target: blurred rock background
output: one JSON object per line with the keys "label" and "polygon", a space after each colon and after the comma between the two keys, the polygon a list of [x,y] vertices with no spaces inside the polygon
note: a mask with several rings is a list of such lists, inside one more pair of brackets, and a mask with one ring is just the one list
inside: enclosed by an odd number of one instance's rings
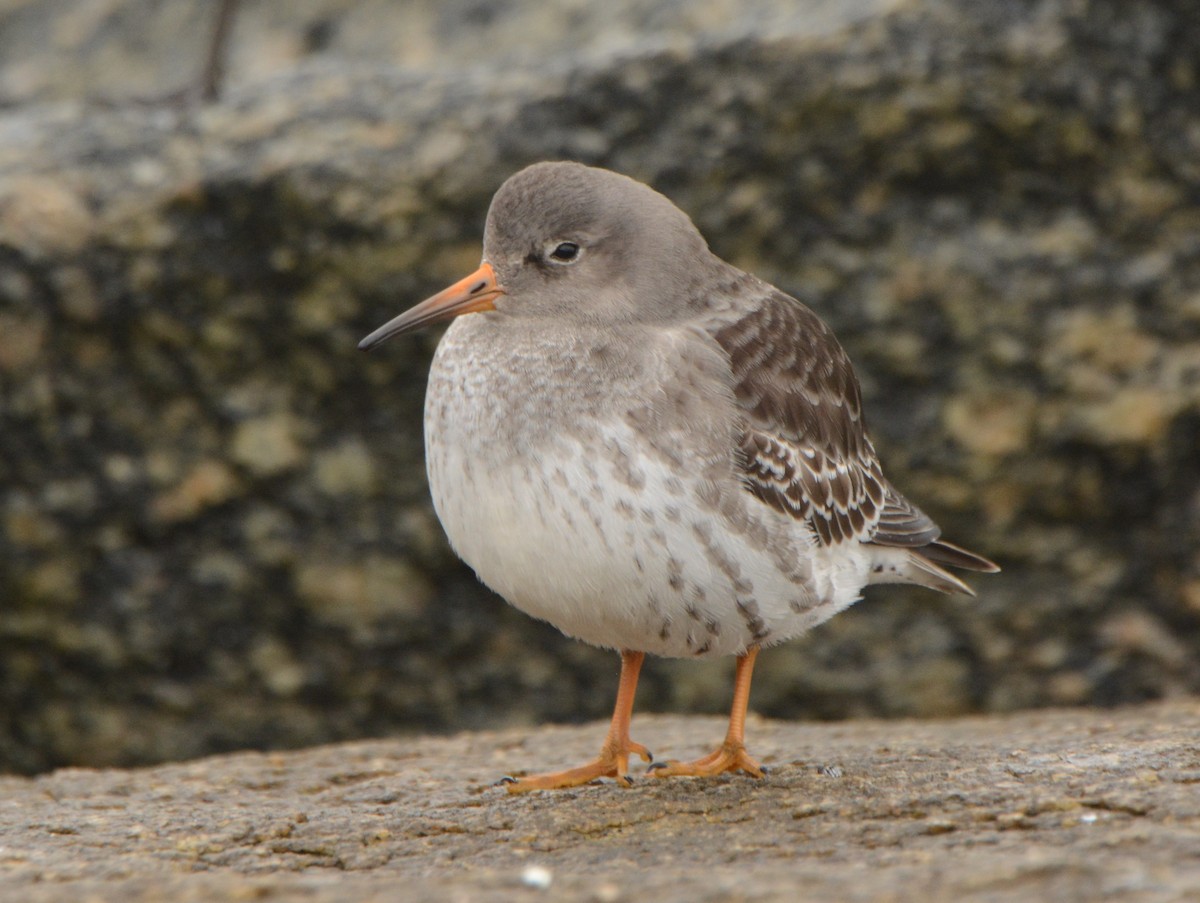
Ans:
{"label": "blurred rock background", "polygon": [[[1003,563],[1004,574],[976,580],[976,602],[887,587],[806,637],[762,657],[752,707],[769,716],[939,715],[1055,704],[1112,704],[1200,691],[1200,21],[1191,2],[924,0],[618,0],[612,3],[244,1],[232,22],[225,90],[215,104],[161,100],[199,76],[218,4],[212,0],[0,0],[0,770],[149,762],[241,747],[292,746],[352,737],[607,716],[615,687],[616,656],[568,641],[490,596],[448,551],[426,496],[419,429],[426,367],[437,336],[403,338],[365,357],[353,345],[368,330],[476,265],[486,203],[505,176],[533,160],[574,157],[648,180],[691,213],[718,253],[807,300],[833,325],[860,369],[873,431],[891,478],[941,522],[948,536]],[[652,662],[639,709],[724,711],[731,663]]]}

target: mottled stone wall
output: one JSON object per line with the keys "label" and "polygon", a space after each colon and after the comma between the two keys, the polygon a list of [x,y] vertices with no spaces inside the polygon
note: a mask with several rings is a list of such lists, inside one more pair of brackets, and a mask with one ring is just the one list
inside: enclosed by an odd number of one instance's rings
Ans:
{"label": "mottled stone wall", "polygon": [[[187,56],[168,40],[137,41],[137,21],[66,1],[42,7],[62,73],[40,77],[35,56],[11,51],[36,23],[30,5],[0,2],[0,215],[0,768],[158,760],[247,745],[294,745],[356,735],[604,715],[610,704],[616,659],[569,642],[490,597],[448,551],[426,499],[419,410],[432,336],[400,340],[364,357],[353,346],[370,328],[476,264],[486,201],[505,176],[531,160],[568,157],[614,167],[656,185],[692,214],[719,254],[805,298],[834,326],[860,369],[872,427],[891,478],[944,525],[947,535],[1002,562],[1004,574],[974,581],[981,598],[968,602],[886,587],[804,639],[762,656],[753,705],[769,715],[939,714],[1060,703],[1110,703],[1200,690],[1200,23],[1184,3],[1067,2],[998,4],[953,0],[896,4],[708,4],[707,18],[683,21],[670,4],[622,2],[586,52],[574,53],[592,19],[542,21],[526,7],[502,7],[486,23],[464,5],[370,5],[372,26],[330,1],[319,20],[288,21],[274,4],[247,4],[234,45],[230,90],[215,106],[183,109],[120,99],[176,85]],[[645,708],[718,711],[726,705],[728,663],[654,662],[639,697]],[[157,16],[195,17],[194,3],[152,3]]]}

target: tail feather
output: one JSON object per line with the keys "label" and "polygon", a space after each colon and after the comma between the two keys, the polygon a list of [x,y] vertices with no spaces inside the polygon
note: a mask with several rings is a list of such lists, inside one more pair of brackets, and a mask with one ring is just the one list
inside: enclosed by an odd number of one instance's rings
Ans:
{"label": "tail feather", "polygon": [[938,539],[919,549],[920,554],[938,564],[961,569],[985,573],[995,573],[1000,571],[999,566],[987,559],[968,550],[943,540]]}
{"label": "tail feather", "polygon": [[999,567],[986,559],[951,544],[939,540],[915,549],[873,544],[874,559],[869,583],[901,583],[917,585],[945,593],[975,596],[975,591],[941,565],[988,573],[999,571]]}
{"label": "tail feather", "polygon": [[910,552],[908,561],[909,569],[909,576],[913,578],[912,582],[940,592],[949,594],[958,593],[974,597],[976,593],[968,586],[951,573],[931,561],[919,552]]}

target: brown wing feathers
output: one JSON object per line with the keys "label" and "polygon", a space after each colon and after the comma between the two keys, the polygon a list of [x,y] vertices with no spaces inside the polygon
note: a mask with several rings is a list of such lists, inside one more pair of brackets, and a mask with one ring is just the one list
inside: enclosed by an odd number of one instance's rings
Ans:
{"label": "brown wing feathers", "polygon": [[828,327],[807,307],[785,294],[772,290],[753,310],[735,321],[725,323],[712,334],[729,358],[733,373],[735,397],[747,419],[740,443],[741,462],[747,487],[760,500],[798,519],[809,522],[823,545],[852,540],[920,549],[928,558],[943,564],[975,570],[996,570],[992,562],[938,539],[940,531],[936,524],[887,482],[865,429],[860,388],[848,357]]}
{"label": "brown wing feathers", "polygon": [[729,357],[733,371],[735,396],[748,421],[741,439],[742,464],[749,490],[762,501],[811,524],[823,544],[833,544],[853,538],[866,542],[875,534],[888,495],[894,493],[886,483],[864,430],[860,390],[849,360],[831,332],[806,306],[780,293],[773,293],[750,313],[716,331],[714,337]]}

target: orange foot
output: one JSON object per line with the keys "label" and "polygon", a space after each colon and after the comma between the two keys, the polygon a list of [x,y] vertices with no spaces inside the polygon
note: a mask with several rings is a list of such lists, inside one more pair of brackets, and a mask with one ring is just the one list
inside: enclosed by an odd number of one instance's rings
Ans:
{"label": "orange foot", "polygon": [[643,745],[633,742],[629,735],[632,708],[639,674],[644,657],[644,652],[622,651],[622,664],[616,703],[609,730],[598,757],[591,762],[579,767],[563,771],[529,776],[520,778],[506,777],[500,781],[510,793],[567,788],[583,785],[603,777],[615,778],[618,784],[625,787],[633,786],[628,774],[629,755],[636,754],[648,763],[653,761],[652,755]]}
{"label": "orange foot", "polygon": [[647,748],[626,738],[621,745],[607,743],[595,760],[582,766],[562,771],[528,776],[519,778],[505,777],[501,781],[509,793],[519,793],[537,790],[560,789],[583,785],[604,777],[614,778],[620,786],[631,787],[633,782],[628,773],[629,756],[634,753],[647,762],[653,762],[653,756]]}
{"label": "orange foot", "polygon": [[744,741],[745,718],[749,695],[752,671],[758,651],[758,647],[751,647],[738,658],[734,687],[734,696],[729,725],[724,743],[711,754],[688,763],[671,760],[650,765],[650,773],[657,777],[686,776],[710,777],[727,772],[745,772],[756,778],[764,778],[765,772],[758,762],[746,752]]}
{"label": "orange foot", "polygon": [[689,776],[709,777],[728,772],[745,772],[756,778],[763,778],[766,772],[755,759],[749,755],[743,744],[727,742],[712,753],[699,759],[687,763],[671,760],[652,764],[648,772],[656,777]]}

